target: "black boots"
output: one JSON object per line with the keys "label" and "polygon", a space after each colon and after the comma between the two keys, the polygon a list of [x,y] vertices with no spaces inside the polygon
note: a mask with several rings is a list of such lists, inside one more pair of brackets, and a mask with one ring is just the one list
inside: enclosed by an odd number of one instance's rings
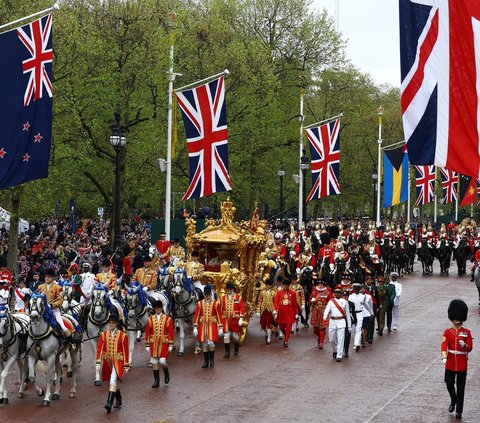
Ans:
{"label": "black boots", "polygon": [[226,343],[224,344],[225,348],[225,353],[223,357],[224,358],[229,358],[230,356],[230,343]]}
{"label": "black boots", "polygon": [[204,362],[202,366],[202,368],[208,368],[209,366],[209,353],[208,351],[203,353],[204,355]]}
{"label": "black boots", "polygon": [[163,369],[164,375],[164,380],[165,384],[168,384],[170,379],[169,375],[169,371],[168,367],[164,367]]}
{"label": "black boots", "polygon": [[153,370],[154,380],[154,384],[150,387],[155,388],[159,388],[159,370]]}
{"label": "black boots", "polygon": [[234,356],[238,356],[239,354],[239,343],[234,343]]}
{"label": "black boots", "polygon": [[120,392],[120,390],[117,390],[115,394],[115,403],[113,407],[116,408],[121,408],[122,406],[122,396]]}
{"label": "black boots", "polygon": [[215,366],[214,359],[214,351],[209,351],[210,359],[210,368],[213,368]]}
{"label": "black boots", "polygon": [[105,406],[106,411],[107,409],[107,413],[110,413],[113,403],[115,395],[115,392],[109,391],[106,405]]}

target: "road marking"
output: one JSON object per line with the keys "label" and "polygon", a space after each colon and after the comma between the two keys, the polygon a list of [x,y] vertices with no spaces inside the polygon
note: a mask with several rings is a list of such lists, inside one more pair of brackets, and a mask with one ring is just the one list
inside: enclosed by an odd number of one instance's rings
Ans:
{"label": "road marking", "polygon": [[382,412],[385,408],[402,394],[407,389],[416,382],[419,378],[425,374],[434,363],[438,362],[439,358],[437,357],[431,361],[425,368],[421,373],[420,373],[410,382],[399,391],[391,398],[380,408],[367,420],[363,422],[365,423],[369,423],[370,422]]}

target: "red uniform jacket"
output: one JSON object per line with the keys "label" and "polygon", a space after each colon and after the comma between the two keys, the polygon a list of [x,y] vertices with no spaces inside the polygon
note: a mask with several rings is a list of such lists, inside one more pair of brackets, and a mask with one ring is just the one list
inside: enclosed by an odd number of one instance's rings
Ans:
{"label": "red uniform jacket", "polygon": [[[328,302],[332,297],[332,293],[329,287],[318,289],[314,287],[310,296],[309,300],[311,311],[311,325],[314,327],[327,328],[329,323],[329,319],[323,319],[323,314],[326,306]],[[312,299],[316,300],[312,303]]]}
{"label": "red uniform jacket", "polygon": [[96,360],[98,365],[103,359],[102,374],[102,381],[109,381],[113,367],[114,367],[120,381],[122,380],[124,372],[125,365],[129,366],[129,359],[130,361],[128,342],[128,338],[126,334],[116,328],[112,336],[111,330],[107,330],[101,333],[99,339],[97,347]]}
{"label": "red uniform jacket", "polygon": [[276,247],[277,251],[272,257],[274,260],[278,258],[286,259],[287,254],[287,250],[285,245],[281,243],[280,244],[276,244]]}
{"label": "red uniform jacket", "polygon": [[[445,330],[442,341],[441,346],[442,357],[447,358],[446,369],[457,372],[466,372],[467,370],[468,353],[473,349],[473,342],[470,330],[463,327],[461,327],[457,330],[452,327]],[[466,345],[463,349],[459,343],[460,339],[464,341]]]}
{"label": "red uniform jacket", "polygon": [[295,321],[295,315],[298,315],[299,312],[297,300],[295,291],[289,289],[287,290],[281,289],[276,293],[274,303],[274,309],[277,313],[277,317],[276,319],[278,324],[293,324]]}
{"label": "red uniform jacket", "polygon": [[156,246],[159,253],[164,256],[164,257],[168,262],[167,252],[170,246],[170,241],[168,240],[157,240],[156,242]]}
{"label": "red uniform jacket", "polygon": [[329,246],[324,246],[319,249],[319,250],[317,258],[320,260],[322,260],[324,256],[325,257],[328,259],[329,264],[334,263],[334,249]]}
{"label": "red uniform jacket", "polygon": [[8,281],[8,285],[10,288],[13,284],[13,277],[10,271],[6,268],[4,268],[0,273],[0,279]]}
{"label": "red uniform jacket", "polygon": [[209,302],[202,300],[197,303],[194,318],[194,327],[198,327],[198,341],[203,342],[208,338],[209,340],[214,342],[218,340],[218,329],[223,328],[220,303],[212,298]]}
{"label": "red uniform jacket", "polygon": [[221,307],[223,327],[224,332],[233,332],[238,333],[240,330],[239,324],[238,322],[240,318],[244,319],[245,311],[245,307],[243,299],[240,294],[235,293],[229,298],[226,293],[221,299]]}
{"label": "red uniform jacket", "polygon": [[124,274],[129,277],[132,276],[132,257],[129,255],[123,259],[123,262]]}
{"label": "red uniform jacket", "polygon": [[156,315],[150,316],[146,323],[145,336],[146,343],[149,344],[151,357],[156,358],[168,358],[168,346],[174,344],[174,329],[173,320],[168,316],[162,313],[159,320]]}

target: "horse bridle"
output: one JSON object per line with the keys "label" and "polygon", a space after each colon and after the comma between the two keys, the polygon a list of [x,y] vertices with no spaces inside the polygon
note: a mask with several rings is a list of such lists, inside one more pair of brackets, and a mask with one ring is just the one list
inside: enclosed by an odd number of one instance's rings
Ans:
{"label": "horse bridle", "polygon": [[[101,321],[97,321],[94,316],[93,313],[94,308],[98,306],[98,307],[102,308],[102,303],[101,298],[95,298],[95,301],[92,300],[92,306],[90,309],[88,316],[91,322],[97,325],[101,325],[105,324],[108,320],[109,316],[109,313],[108,308],[106,315],[105,320]],[[105,295],[103,298],[106,298],[106,292]],[[105,304],[106,306],[106,302],[105,300]]]}

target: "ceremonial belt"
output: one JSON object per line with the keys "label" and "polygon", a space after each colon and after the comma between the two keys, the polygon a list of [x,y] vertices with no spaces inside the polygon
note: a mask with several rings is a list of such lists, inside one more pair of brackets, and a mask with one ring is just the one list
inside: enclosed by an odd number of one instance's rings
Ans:
{"label": "ceremonial belt", "polygon": [[452,354],[459,355],[467,355],[467,352],[463,351],[452,350],[448,349],[447,351]]}
{"label": "ceremonial belt", "polygon": [[202,316],[199,320],[200,323],[217,323],[217,318],[215,317],[213,317],[206,319],[203,317]]}
{"label": "ceremonial belt", "polygon": [[116,359],[117,360],[123,360],[124,358],[124,357],[123,353],[118,353],[112,354],[108,353],[104,353],[103,356],[104,359],[107,360],[107,361]]}
{"label": "ceremonial belt", "polygon": [[343,317],[330,317],[330,319],[335,320],[342,320],[345,318]]}
{"label": "ceremonial belt", "polygon": [[359,313],[363,312],[363,309],[359,310],[355,310],[355,313]]}
{"label": "ceremonial belt", "polygon": [[167,337],[165,336],[154,336],[150,338],[148,342],[151,343],[153,343],[159,340],[162,342],[160,343],[168,343],[169,341]]}

